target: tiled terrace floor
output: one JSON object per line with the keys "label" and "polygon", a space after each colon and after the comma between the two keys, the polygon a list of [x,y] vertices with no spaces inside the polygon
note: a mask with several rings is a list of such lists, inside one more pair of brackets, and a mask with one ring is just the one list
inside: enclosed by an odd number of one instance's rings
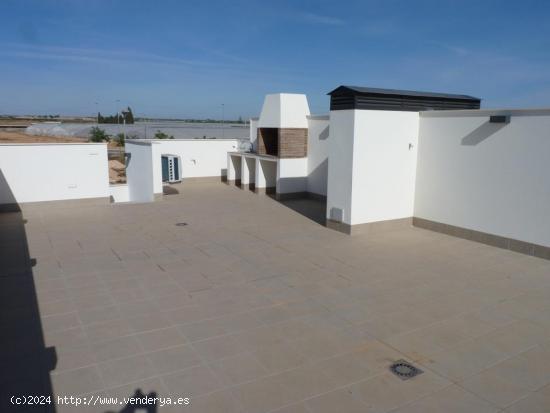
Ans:
{"label": "tiled terrace floor", "polygon": [[[19,392],[28,394],[132,396],[137,389],[160,396],[191,397],[191,406],[158,407],[158,411],[245,413],[464,412],[537,412],[550,411],[550,262],[415,228],[351,237],[327,229],[274,200],[220,184],[186,185],[181,192],[154,204],[30,208],[21,214],[0,214],[1,296],[2,411],[13,411],[5,396]],[[414,361],[425,373],[405,382],[387,372],[390,362],[403,358]],[[120,411],[122,406],[57,406],[57,411]],[[293,208],[300,209],[309,201],[294,201]]]}

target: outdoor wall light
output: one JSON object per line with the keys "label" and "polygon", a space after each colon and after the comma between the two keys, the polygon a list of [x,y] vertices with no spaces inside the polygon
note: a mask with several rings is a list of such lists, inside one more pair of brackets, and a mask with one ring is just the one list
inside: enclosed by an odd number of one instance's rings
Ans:
{"label": "outdoor wall light", "polygon": [[496,123],[505,124],[510,122],[510,116],[502,115],[492,115],[491,117],[490,115],[489,122],[492,123]]}

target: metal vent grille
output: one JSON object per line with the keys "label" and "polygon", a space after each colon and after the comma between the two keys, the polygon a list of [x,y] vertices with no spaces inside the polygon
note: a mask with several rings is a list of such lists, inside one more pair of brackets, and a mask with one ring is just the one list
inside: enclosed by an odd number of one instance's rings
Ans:
{"label": "metal vent grille", "polygon": [[390,371],[397,376],[403,380],[407,380],[412,378],[424,372],[423,371],[414,366],[410,363],[405,360],[401,359],[393,363],[390,367]]}

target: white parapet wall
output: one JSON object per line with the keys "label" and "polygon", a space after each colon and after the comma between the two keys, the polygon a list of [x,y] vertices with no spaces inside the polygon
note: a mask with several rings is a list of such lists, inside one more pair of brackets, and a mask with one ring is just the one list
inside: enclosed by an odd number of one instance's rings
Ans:
{"label": "white parapet wall", "polygon": [[33,202],[96,198],[109,198],[109,182],[107,152],[107,145],[103,143],[54,143],[32,144],[0,144],[0,204],[15,204]]}
{"label": "white parapet wall", "polygon": [[109,189],[111,200],[112,202],[116,203],[129,202],[130,198],[129,197],[129,189],[127,184],[114,184],[116,185],[111,185],[110,184]]}
{"label": "white parapet wall", "polygon": [[259,118],[252,118],[250,119],[249,130],[249,137],[253,153],[254,152],[256,152],[258,148],[257,147],[257,133]]}
{"label": "white parapet wall", "polygon": [[[425,112],[420,115],[420,134],[414,216],[427,220],[545,246],[550,246],[550,221],[548,217],[550,208],[550,114],[550,110],[465,111]],[[489,123],[491,115],[509,115],[509,123]]]}
{"label": "white parapet wall", "polygon": [[330,132],[328,172],[327,218],[351,226],[382,221],[410,218],[413,214],[418,132],[418,112],[385,111],[375,110],[339,110],[330,112]]}
{"label": "white parapet wall", "polygon": [[161,157],[166,154],[179,156],[180,160],[181,178],[184,182],[186,178],[221,178],[227,175],[227,153],[237,150],[242,139],[171,139],[169,140],[152,140],[153,156],[154,193],[158,194],[162,193],[162,180]]}
{"label": "white parapet wall", "polygon": [[154,181],[153,158],[153,142],[142,140],[126,140],[125,148],[126,156],[126,171],[128,190],[128,200],[131,202],[150,202],[154,201]]}

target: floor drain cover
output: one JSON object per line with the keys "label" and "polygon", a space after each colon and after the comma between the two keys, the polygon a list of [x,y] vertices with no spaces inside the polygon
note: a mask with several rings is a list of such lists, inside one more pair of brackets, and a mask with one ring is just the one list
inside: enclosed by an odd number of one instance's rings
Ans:
{"label": "floor drain cover", "polygon": [[185,222],[180,222],[175,224],[177,226],[185,226],[189,225]]}
{"label": "floor drain cover", "polygon": [[390,366],[390,371],[394,373],[397,376],[404,380],[412,378],[424,372],[417,368],[410,363],[404,360],[399,360],[395,362]]}

